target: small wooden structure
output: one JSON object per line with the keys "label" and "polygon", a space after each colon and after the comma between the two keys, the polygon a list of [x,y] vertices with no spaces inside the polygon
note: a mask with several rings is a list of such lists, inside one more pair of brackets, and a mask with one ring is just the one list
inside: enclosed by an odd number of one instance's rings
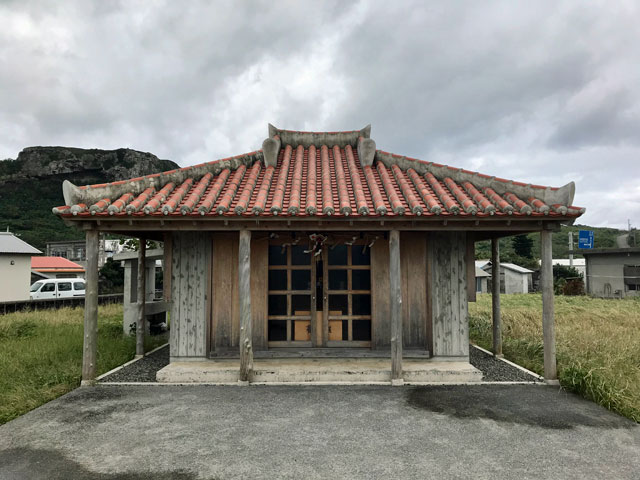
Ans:
{"label": "small wooden structure", "polygon": [[[123,321],[123,331],[127,336],[136,330],[139,313],[139,309],[137,296],[138,292],[138,252],[124,251],[113,256],[113,261],[119,261],[124,269]],[[150,322],[166,322],[166,313],[170,306],[163,300],[156,300],[155,284],[156,276],[156,261],[165,258],[162,248],[145,251],[146,264],[143,269],[145,277],[145,312],[147,332]]]}
{"label": "small wooden structure", "polygon": [[[171,372],[191,372],[180,378],[199,379],[199,373],[229,365],[224,377],[246,382],[265,377],[259,363],[265,358],[286,357],[290,369],[315,356],[313,376],[275,374],[274,378],[299,378],[303,381],[322,380],[323,364],[335,373],[336,357],[355,361],[388,362],[388,369],[373,375],[400,385],[403,381],[429,381],[428,369],[445,364],[469,378],[480,379],[469,363],[467,302],[475,298],[474,241],[493,239],[493,263],[499,264],[498,237],[536,231],[542,234],[545,353],[546,378],[555,380],[550,237],[561,223],[571,223],[585,210],[572,206],[574,183],[556,189],[511,181],[380,151],[370,137],[370,127],[352,132],[295,132],[269,127],[269,136],[258,151],[191,167],[110,184],[80,187],[64,182],[65,206],[53,209],[67,224],[86,229],[88,258],[84,381],[90,382],[95,377],[95,292],[90,285],[97,282],[97,232],[111,232],[164,241],[165,263],[165,300],[171,303],[171,364],[161,378],[172,380]],[[499,295],[494,300],[495,353],[500,355]],[[144,319],[144,300],[139,306],[140,318]]]}

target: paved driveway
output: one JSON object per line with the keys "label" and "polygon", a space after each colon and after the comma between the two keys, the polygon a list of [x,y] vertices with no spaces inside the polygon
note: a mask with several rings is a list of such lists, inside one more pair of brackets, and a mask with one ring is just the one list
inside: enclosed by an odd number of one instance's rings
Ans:
{"label": "paved driveway", "polygon": [[410,387],[337,386],[278,387],[150,386],[101,386],[76,390],[0,428],[0,479],[113,479],[306,478],[476,478],[621,478],[637,479],[640,472],[640,427],[591,403],[543,385],[502,385]]}

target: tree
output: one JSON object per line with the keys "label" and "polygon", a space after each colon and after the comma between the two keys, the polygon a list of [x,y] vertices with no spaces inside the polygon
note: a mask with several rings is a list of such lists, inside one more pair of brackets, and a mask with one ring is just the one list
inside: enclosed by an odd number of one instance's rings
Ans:
{"label": "tree", "polygon": [[112,258],[108,258],[104,266],[99,270],[99,289],[100,293],[122,293],[124,288],[124,269],[119,262],[114,261]]}
{"label": "tree", "polygon": [[555,280],[562,278],[566,280],[576,279],[580,279],[581,275],[576,268],[568,266],[562,265],[553,265],[553,276]]}
{"label": "tree", "polygon": [[[121,238],[118,242],[122,245],[128,250],[139,251],[140,242],[138,238],[129,238],[123,239]],[[158,242],[150,240],[146,240],[146,249],[155,249],[159,248]]]}
{"label": "tree", "polygon": [[573,267],[561,265],[553,265],[554,289],[556,294],[573,295],[584,295],[584,283],[581,274]]}
{"label": "tree", "polygon": [[514,251],[517,256],[529,259],[533,258],[533,239],[526,234],[516,236],[512,238],[512,243]]}

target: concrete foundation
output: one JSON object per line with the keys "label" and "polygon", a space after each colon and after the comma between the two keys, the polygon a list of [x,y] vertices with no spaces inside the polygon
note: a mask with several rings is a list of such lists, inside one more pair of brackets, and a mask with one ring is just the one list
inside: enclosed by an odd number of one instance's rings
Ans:
{"label": "concrete foundation", "polygon": [[[312,358],[255,359],[250,383],[261,384],[391,384],[391,359],[369,358],[322,359]],[[238,384],[240,363],[238,359],[173,362],[156,373],[158,382],[169,383],[193,383]],[[480,382],[483,374],[468,362],[460,361],[445,361],[414,359],[404,359],[403,364],[403,379],[405,384],[454,383]]]}

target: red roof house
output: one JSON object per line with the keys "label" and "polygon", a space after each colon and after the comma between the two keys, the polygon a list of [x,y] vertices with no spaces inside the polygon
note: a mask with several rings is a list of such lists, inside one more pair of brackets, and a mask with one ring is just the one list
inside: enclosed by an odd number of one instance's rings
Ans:
{"label": "red roof house", "polygon": [[31,259],[31,271],[39,274],[45,278],[58,278],[83,277],[85,273],[85,269],[80,265],[62,257],[46,256],[33,256]]}
{"label": "red roof house", "polygon": [[[52,209],[68,224],[87,230],[88,243],[103,231],[165,241],[165,300],[172,301],[171,364],[158,376],[173,382],[188,370],[181,360],[207,359],[212,369],[206,379],[268,380],[273,366],[260,370],[258,358],[299,355],[301,366],[309,355],[390,358],[388,380],[418,382],[436,378],[425,373],[441,359],[460,361],[464,377],[449,376],[457,381],[479,378],[469,364],[467,302],[475,297],[473,245],[475,241],[529,232],[542,232],[544,257],[550,232],[582,215],[584,209],[573,205],[574,182],[561,187],[542,186],[488,175],[378,150],[370,134],[370,126],[356,132],[302,132],[278,129],[271,125],[261,150],[189,167],[107,184],[76,186],[66,181],[62,187],[66,205]],[[238,359],[238,369],[221,374],[219,358]],[[422,359],[414,364],[403,360],[403,356]]]}

